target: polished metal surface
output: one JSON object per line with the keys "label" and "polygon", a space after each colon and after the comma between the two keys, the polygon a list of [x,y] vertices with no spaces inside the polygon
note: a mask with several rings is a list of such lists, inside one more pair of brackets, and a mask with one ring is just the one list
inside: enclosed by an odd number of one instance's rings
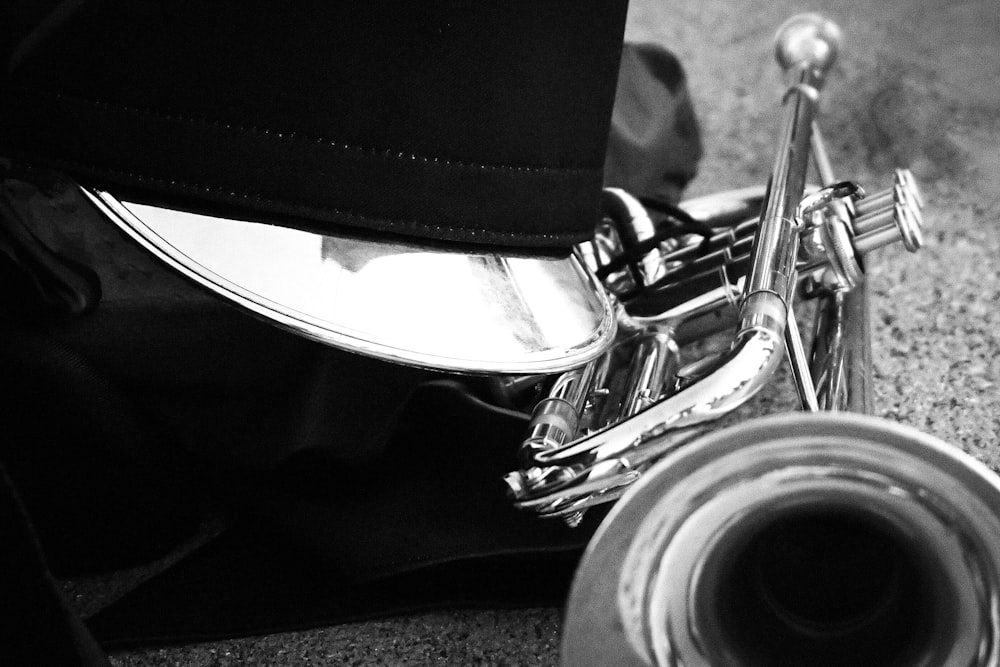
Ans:
{"label": "polished metal surface", "polygon": [[119,200],[106,191],[84,189],[85,193],[121,228],[159,258],[189,278],[265,320],[309,338],[344,349],[398,363],[466,373],[553,373],[578,366],[600,355],[614,337],[616,324],[611,306],[603,290],[574,256],[557,258],[523,256],[493,252],[452,252],[392,241],[372,241],[306,232],[276,225],[214,217]]}
{"label": "polished metal surface", "polygon": [[[779,217],[771,228],[779,231],[766,241],[776,246],[763,257],[780,269],[769,271],[749,295],[745,280],[696,295],[656,315],[632,316],[624,307],[618,310],[620,340],[613,349],[618,354],[604,356],[600,375],[589,374],[584,396],[574,401],[592,411],[593,405],[641,405],[643,409],[598,423],[571,417],[565,400],[555,407],[544,398],[540,405],[565,414],[554,427],[552,417],[537,410],[530,434],[521,447],[522,468],[505,477],[518,508],[578,522],[581,509],[615,499],[661,455],[688,442],[698,432],[743,404],[766,385],[785,357],[790,365],[793,381],[805,409],[871,411],[869,325],[863,273],[854,243],[852,204],[864,191],[847,181],[822,188],[804,188],[790,218]],[[702,337],[720,330],[732,318],[717,316],[724,311],[739,312],[740,320],[730,349],[677,369],[674,386],[661,385],[660,397],[631,395],[628,383],[608,381],[610,356],[625,357],[621,364],[642,365],[645,351],[654,347],[654,337],[673,336],[675,345],[690,323],[714,312],[717,329],[699,329]],[[703,209],[733,221],[732,211],[749,211],[758,190],[738,190],[701,199]],[[811,352],[805,350],[789,300],[796,286],[801,298],[816,300]],[[685,258],[693,264],[720,252],[704,252],[700,236],[661,255],[668,284],[673,266]],[[728,230],[720,226],[710,245],[721,239],[734,237],[733,229],[759,229],[745,221]],[[868,208],[879,215],[898,200],[890,189],[888,197],[880,192],[881,204]],[[892,219],[882,224],[885,228],[899,229]],[[704,221],[714,228],[718,221],[706,217]],[[797,251],[788,269],[788,252]],[[738,261],[731,253],[721,253],[730,261]],[[812,124],[807,117],[796,122]],[[827,164],[822,171],[833,174]]]}
{"label": "polished metal surface", "polygon": [[[582,430],[574,440],[569,433],[560,433],[559,444],[539,448],[532,437],[522,445],[521,458],[529,464],[505,477],[519,508],[576,521],[582,508],[615,499],[659,457],[693,437],[703,425],[715,421],[742,405],[770,381],[786,354],[790,354],[803,403],[817,409],[818,401],[804,348],[800,344],[796,322],[788,331],[792,295],[798,284],[799,242],[805,215],[859,189],[846,186],[806,195],[806,181],[818,91],[836,54],[839,31],[819,16],[793,18],[782,27],[777,38],[779,59],[787,70],[788,88],[783,101],[784,120],[770,181],[754,233],[748,274],[738,306],[739,316],[731,347],[691,373],[690,367],[681,372],[682,385],[664,386],[657,396],[647,395],[637,400],[626,391],[614,401],[623,405],[643,405],[643,409],[595,431]],[[667,336],[684,322],[646,317],[645,322],[657,322],[643,330],[626,324],[627,312],[619,329],[633,337],[635,355],[641,355],[654,337]],[[621,237],[640,222],[643,229],[650,226],[635,202],[615,190],[608,214],[620,220]],[[703,249],[704,239],[696,239],[686,248],[662,254],[667,274],[675,261],[692,249]],[[701,206],[731,219],[734,207],[717,198]],[[729,248],[723,248],[721,273],[733,258]],[[748,205],[751,192],[744,191],[734,198]],[[596,386],[592,394],[609,389]],[[786,351],[786,336],[793,347]],[[632,367],[643,363],[632,359]]]}
{"label": "polished metal surface", "polygon": [[854,235],[853,244],[859,254],[866,254],[880,247],[900,240],[909,252],[916,252],[923,244],[921,229],[923,225],[922,209],[923,200],[912,173],[907,169],[896,169],[894,183],[892,188],[857,202],[855,209],[855,217],[852,223]]}
{"label": "polished metal surface", "polygon": [[616,499],[652,462],[697,434],[694,428],[716,420],[744,403],[767,383],[784,358],[782,335],[771,328],[755,325],[738,336],[732,350],[714,364],[712,371],[684,390],[664,398],[626,420],[564,445],[536,453],[531,467],[510,473],[506,479],[521,508],[532,510],[544,516],[571,516],[586,507]]}
{"label": "polished metal surface", "polygon": [[833,22],[816,13],[793,15],[780,26],[775,37],[775,56],[782,68],[789,70],[804,65],[814,70],[821,76],[831,67],[836,59],[843,38],[840,28]]}
{"label": "polished metal surface", "polygon": [[[873,408],[871,334],[871,323],[868,283],[861,279],[851,288],[820,291],[817,298],[813,342],[810,358],[810,375],[813,379],[818,408],[830,411],[848,410],[859,414],[872,414]],[[832,187],[837,181],[819,125],[814,122],[812,130],[812,150],[815,167],[823,186]],[[833,209],[837,221],[830,220],[826,227],[837,225],[836,229],[844,229],[844,216],[850,211],[844,202]],[[850,258],[841,258],[840,266],[849,261],[849,268],[860,270],[860,266]],[[854,201],[855,215],[859,215],[857,207],[868,199]],[[850,280],[850,276],[844,275],[837,279]]]}
{"label": "polished metal surface", "polygon": [[820,409],[816,386],[812,379],[811,368],[798,325],[794,309],[789,307],[785,336],[786,351],[788,356],[789,367],[802,409],[815,412]]}
{"label": "polished metal surface", "polygon": [[[863,188],[849,181],[836,182],[815,117],[824,78],[839,48],[839,28],[814,14],[792,18],[779,30],[777,52],[787,77],[782,126],[768,188],[742,189],[681,203],[681,208],[711,229],[711,236],[676,237],[657,229],[637,199],[617,189],[605,195],[605,217],[588,252],[581,253],[618,301],[619,339],[602,360],[599,374],[593,367],[565,375],[540,402],[520,451],[521,468],[504,478],[518,507],[575,524],[586,507],[618,499],[658,458],[679,447],[757,394],[786,359],[804,410],[870,409],[869,329],[862,257],[883,244],[900,241],[911,251],[918,249],[922,200],[910,171],[897,169],[894,186],[867,199]],[[693,327],[702,339],[727,327],[733,325],[729,348],[712,350],[698,359],[672,363],[668,379],[650,384],[631,381],[638,374],[651,374],[667,348],[677,349]],[[795,311],[815,313],[811,350],[806,350]],[[643,250],[641,257],[620,261],[638,241],[655,240],[654,250]],[[825,186],[807,188],[806,175],[812,162]],[[577,415],[559,389],[568,384],[574,387]],[[593,420],[595,411],[614,418]],[[708,283],[721,286],[698,292]],[[642,314],[629,312],[638,303]],[[793,298],[803,303],[793,310]]]}
{"label": "polished metal surface", "polygon": [[815,327],[810,363],[811,374],[816,387],[817,401],[821,409],[831,411],[845,410],[865,414],[872,413],[873,396],[871,372],[871,328],[867,287],[863,284],[856,289],[825,294],[817,300]]}
{"label": "polished metal surface", "polygon": [[[863,258],[886,243],[901,242],[909,252],[920,248],[923,201],[909,170],[897,170],[893,187],[869,197],[853,182],[837,182],[813,116],[824,76],[838,50],[839,30],[820,17],[808,15],[792,19],[779,30],[777,55],[789,72],[783,129],[760,222],[751,227],[733,218],[734,207],[711,200],[706,209],[726,217],[707,241],[696,237],[663,255],[666,278],[639,291],[680,293],[674,282],[703,288],[708,269],[718,269],[726,289],[736,289],[726,272],[742,268],[738,325],[729,350],[712,352],[676,371],[676,388],[636,416],[535,454],[514,492],[520,507],[577,522],[586,506],[620,497],[596,533],[576,574],[565,618],[561,659],[565,665],[646,665],[879,664],[987,666],[1000,664],[1000,481],[992,471],[957,449],[910,428],[860,414],[871,410],[870,328]],[[769,381],[785,352],[805,412],[765,417],[698,437],[707,426]],[[714,289],[655,314],[632,319],[620,313],[620,330],[645,341],[652,332],[676,332],[686,317],[709,307],[726,308]],[[796,315],[804,301],[813,301],[815,315],[811,355],[806,353]],[[824,188],[809,192],[804,186],[810,151]],[[747,229],[754,231],[753,249],[743,255]]]}
{"label": "polished metal surface", "polygon": [[[1000,660],[1000,513],[1000,483],[989,469],[947,444],[911,428],[867,416],[841,414],[779,414],[721,430],[675,451],[650,470],[612,510],[589,546],[573,583],[563,633],[562,663],[568,666],[811,664],[821,659],[838,664],[994,665]],[[768,561],[742,560],[769,534],[781,544],[794,543],[795,533],[781,528],[797,517],[837,525],[844,540],[864,540],[873,525],[891,548],[866,552],[860,566],[795,561],[776,578],[767,577]],[[817,599],[802,607],[782,596],[783,591],[817,586],[810,574],[828,567],[832,576],[866,576],[867,588],[848,578],[824,583],[825,590],[855,590],[857,596],[840,600],[851,613]],[[892,586],[874,576],[867,566],[908,574]],[[869,592],[884,585],[878,597]]]}
{"label": "polished metal surface", "polygon": [[756,292],[771,292],[782,298],[787,305],[794,285],[798,248],[798,232],[801,222],[795,214],[804,195],[814,120],[817,112],[818,94],[838,52],[840,39],[839,28],[816,14],[792,17],[779,28],[775,47],[778,60],[786,72],[787,89],[783,100],[784,118],[769,182],[770,188],[754,241],[752,253],[754,258],[746,286],[745,301]]}

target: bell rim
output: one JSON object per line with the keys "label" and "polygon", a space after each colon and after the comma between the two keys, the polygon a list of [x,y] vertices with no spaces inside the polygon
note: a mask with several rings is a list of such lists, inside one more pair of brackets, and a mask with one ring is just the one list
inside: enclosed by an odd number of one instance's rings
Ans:
{"label": "bell rim", "polygon": [[[136,204],[120,198],[108,191],[80,185],[80,189],[112,223],[158,259],[185,277],[253,316],[288,332],[338,349],[392,363],[438,371],[471,374],[546,374],[560,372],[583,365],[603,354],[612,343],[617,332],[617,321],[613,305],[594,275],[575,254],[570,253],[564,257],[530,257],[518,252],[494,248],[478,254],[496,262],[515,261],[522,264],[531,263],[541,267],[558,267],[560,274],[580,276],[575,287],[593,296],[590,310],[595,311],[588,331],[570,344],[554,344],[545,348],[497,354],[492,358],[458,354],[454,355],[431,349],[417,349],[381,339],[377,333],[360,331],[348,325],[315,316],[261,295],[192,258],[184,244],[159,229],[155,230],[130,209]],[[351,243],[360,244],[370,251],[391,253],[394,245],[375,240],[359,240],[351,236]],[[348,238],[334,234],[293,230],[301,234],[338,240]],[[461,251],[444,251],[434,248],[432,254],[451,255],[468,255]],[[233,223],[256,223],[209,215],[203,216]],[[150,207],[178,215],[181,211],[154,206]],[[524,285],[510,285],[513,291],[524,291]],[[577,317],[588,317],[581,308]]]}

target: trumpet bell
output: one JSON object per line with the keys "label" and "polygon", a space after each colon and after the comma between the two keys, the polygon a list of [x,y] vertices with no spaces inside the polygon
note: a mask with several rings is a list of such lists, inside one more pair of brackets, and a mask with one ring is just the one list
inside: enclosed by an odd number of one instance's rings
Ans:
{"label": "trumpet bell", "polygon": [[616,332],[615,314],[605,293],[575,256],[527,255],[510,250],[451,250],[415,242],[316,232],[261,222],[215,216],[118,199],[106,190],[82,190],[125,233],[178,272],[261,319],[308,338],[352,352],[407,365],[457,372],[530,374],[559,372],[588,362],[606,350]]}
{"label": "trumpet bell", "polygon": [[997,665],[1000,645],[1000,482],[984,465],[943,442],[905,426],[870,417],[844,413],[778,415],[723,429],[677,450],[648,471],[610,513],[592,541],[577,572],[568,605],[562,647],[564,665],[688,665],[813,664]]}

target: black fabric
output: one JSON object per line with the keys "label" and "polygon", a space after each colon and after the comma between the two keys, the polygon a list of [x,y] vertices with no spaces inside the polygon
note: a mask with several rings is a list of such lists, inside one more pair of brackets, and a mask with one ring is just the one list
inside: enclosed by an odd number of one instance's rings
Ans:
{"label": "black fabric", "polygon": [[72,613],[46,566],[45,560],[20,501],[2,465],[0,465],[0,533],[3,537],[0,559],[0,596],[5,614],[0,627],[0,659],[4,664],[24,666],[109,667],[109,662],[90,633],[76,615]]}
{"label": "black fabric", "polygon": [[496,608],[559,605],[565,600],[580,550],[575,549],[460,560],[430,566],[363,583],[328,578],[323,567],[306,554],[276,549],[251,530],[233,530],[87,620],[87,627],[108,651],[130,647],[183,643],[305,629],[429,610],[451,608]]}
{"label": "black fabric", "polygon": [[197,496],[185,482],[189,477],[148,417],[141,401],[80,352],[54,337],[7,322],[0,325],[0,364],[4,369],[5,397],[5,435],[0,444],[0,460],[16,483],[24,503],[35,522],[39,537],[53,571],[61,575],[103,571],[139,564],[164,554],[193,529],[197,521]]}
{"label": "black fabric", "polygon": [[[69,256],[58,239],[39,239],[32,230],[46,225],[22,219],[27,215],[46,215],[46,211],[38,211],[26,201],[33,198],[34,186],[20,188],[21,182],[4,174],[0,187],[4,189],[0,200],[0,279],[10,296],[8,302],[13,307],[31,310],[39,309],[69,315],[79,315],[97,306],[101,295],[100,281],[93,269]],[[0,165],[0,172],[7,171],[4,165]]]}
{"label": "black fabric", "polygon": [[312,221],[441,240],[528,247],[566,248],[592,234],[621,46],[626,1],[581,3],[574,0],[470,2],[451,0],[351,3],[226,0],[215,2],[103,0],[60,5],[57,19],[49,16],[14,44],[0,104],[0,151],[56,166],[98,185],[130,186],[195,208],[201,202],[229,204],[256,211],[303,217]]}
{"label": "black fabric", "polygon": [[[200,506],[221,507],[235,527],[195,559],[165,572],[94,620],[102,641],[168,641],[186,637],[252,633],[450,604],[556,603],[589,530],[575,530],[514,510],[502,488],[501,476],[511,468],[527,417],[482,403],[470,394],[471,379],[463,383],[333,350],[275,329],[205,294],[153,263],[81,200],[73,203],[69,193],[54,185],[41,199],[63,198],[60,233],[69,239],[86,229],[91,238],[75,243],[75,256],[90,256],[105,289],[102,304],[89,314],[71,318],[21,313],[0,327],[6,381],[14,388],[0,460],[8,464],[54,570],[63,576],[130,566],[163,555],[196,528]],[[530,564],[557,576],[537,594],[498,583],[513,583],[518,567]],[[270,568],[294,565],[295,571],[261,577]],[[309,585],[317,592],[297,603],[298,592]],[[257,543],[257,550],[243,550],[246,540]],[[478,574],[491,574],[474,585]]]}
{"label": "black fabric", "polygon": [[[456,380],[342,353],[279,331],[202,292],[162,266],[101,217],[65,177],[36,169],[8,173],[1,193],[35,242],[97,275],[101,297],[95,309],[54,309],[27,286],[45,278],[48,264],[9,264],[10,256],[0,252],[0,268],[27,278],[0,282],[0,359],[15,396],[6,406],[6,432],[26,434],[0,442],[0,461],[8,466],[51,565],[62,575],[117,568],[155,558],[192,533],[205,506],[224,508],[229,527],[222,536],[90,619],[94,633],[108,646],[217,637],[295,628],[437,606],[558,603],[562,598],[580,550],[601,515],[589,511],[583,529],[573,530],[513,510],[499,478],[513,466],[526,417],[478,401],[483,394],[475,378]],[[625,142],[659,164],[687,154],[689,163],[642,181],[662,197],[665,187],[676,195],[677,175],[694,173],[691,137],[665,133],[658,114],[640,120],[619,119],[633,129],[647,123],[649,143]],[[627,86],[665,103],[664,114],[680,117],[691,112],[681,79],[674,81],[673,98],[654,88],[667,80],[645,66],[621,70]],[[22,574],[17,564],[0,572],[0,585],[9,585]],[[67,637],[58,627],[45,631],[55,643]]]}
{"label": "black fabric", "polygon": [[702,152],[701,137],[683,69],[674,55],[659,44],[639,42],[626,44],[621,58],[621,72],[617,88],[604,172],[606,185],[621,188],[637,196],[677,203],[683,189],[695,175]]}
{"label": "black fabric", "polygon": [[271,632],[445,606],[516,606],[561,603],[579,554],[604,512],[591,512],[584,526],[573,530],[558,522],[544,522],[513,508],[500,487],[500,478],[511,464],[511,444],[523,434],[524,418],[481,405],[451,381],[426,385],[414,396],[384,454],[360,464],[340,461],[317,450],[298,454],[269,476],[250,485],[240,501],[248,521],[236,523],[226,534],[92,618],[88,624],[105,646],[169,642]]}
{"label": "black fabric", "polygon": [[[88,530],[130,535],[131,540],[105,546],[117,548],[143,541],[144,526],[169,526],[204,494],[211,494],[297,541],[320,539],[338,544],[367,516],[383,518],[367,532],[380,535],[361,558],[345,554],[342,571],[377,567],[380,548],[394,538],[407,556],[382,565],[386,571],[481,551],[517,549],[521,538],[531,544],[552,530],[509,508],[499,477],[509,469],[526,417],[480,403],[441,376],[336,350],[289,334],[255,319],[176,276],[128,240],[67,182],[50,177],[48,188],[18,201],[37,238],[60,238],[75,257],[90,264],[100,279],[104,297],[97,309],[78,317],[53,317],[45,311],[9,316],[0,328],[0,353],[13,393],[9,429],[18,436],[6,440],[0,452],[31,499],[29,509],[55,537],[45,547],[69,562],[101,544]],[[410,494],[433,504],[448,499],[470,528],[420,540],[428,525],[420,520],[443,516],[440,510],[415,513]],[[519,524],[507,537],[474,518],[491,507]],[[346,502],[358,513],[337,518]],[[365,548],[366,540],[352,540],[349,551]],[[115,521],[134,515],[134,525],[116,525]],[[108,565],[123,565],[108,553]],[[16,189],[27,191],[31,185],[20,181]]]}

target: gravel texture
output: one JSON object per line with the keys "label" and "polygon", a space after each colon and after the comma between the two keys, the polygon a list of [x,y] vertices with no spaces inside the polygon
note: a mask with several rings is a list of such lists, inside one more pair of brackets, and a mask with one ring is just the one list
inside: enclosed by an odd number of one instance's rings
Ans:
{"label": "gravel texture", "polygon": [[[914,256],[896,247],[879,251],[869,269],[873,306],[876,413],[915,426],[953,443],[999,472],[1000,383],[1000,235],[997,228],[1000,206],[1000,6],[993,0],[947,4],[931,0],[832,0],[821,10],[844,28],[845,45],[825,95],[823,128],[837,173],[875,190],[888,186],[892,168],[909,164],[922,184],[925,197],[926,247]],[[814,9],[789,0],[741,2],[634,0],[628,32],[639,39],[658,39],[672,48],[685,62],[708,153],[690,195],[763,183],[774,152],[780,81],[769,46],[775,29],[789,14]],[[528,665],[557,663],[560,609],[531,609],[520,611],[454,611],[207,644],[120,653],[113,658],[117,665],[300,665],[304,664],[395,665]]]}

